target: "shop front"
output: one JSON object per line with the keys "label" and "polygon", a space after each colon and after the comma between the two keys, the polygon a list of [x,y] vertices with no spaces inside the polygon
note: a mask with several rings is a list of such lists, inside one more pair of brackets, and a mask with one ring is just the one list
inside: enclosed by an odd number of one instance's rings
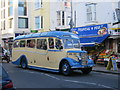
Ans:
{"label": "shop front", "polygon": [[88,50],[88,54],[92,56],[92,58],[96,60],[96,58],[99,58],[97,59],[101,61],[99,62],[103,61],[104,63],[104,56],[106,56],[105,50],[106,52],[107,48],[107,45],[106,45],[108,41],[109,34],[108,33],[108,24],[101,24],[99,25],[95,25],[80,27],[74,28],[71,30],[72,32],[77,34],[80,38],[81,45],[82,49],[86,50],[87,52]]}

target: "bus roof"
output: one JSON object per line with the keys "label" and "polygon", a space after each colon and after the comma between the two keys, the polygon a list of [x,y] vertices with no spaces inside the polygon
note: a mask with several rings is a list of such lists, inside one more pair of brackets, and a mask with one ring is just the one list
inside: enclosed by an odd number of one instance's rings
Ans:
{"label": "bus roof", "polygon": [[44,32],[32,34],[25,35],[21,35],[16,37],[15,40],[25,39],[32,38],[45,37],[56,37],[62,39],[68,39],[66,38],[71,39],[79,39],[77,35],[73,33],[69,32],[59,31],[50,31],[48,32]]}

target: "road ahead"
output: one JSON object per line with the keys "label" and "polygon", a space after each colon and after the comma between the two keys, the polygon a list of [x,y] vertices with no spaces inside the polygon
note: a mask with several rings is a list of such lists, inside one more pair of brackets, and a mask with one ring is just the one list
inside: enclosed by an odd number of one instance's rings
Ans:
{"label": "road ahead", "polygon": [[55,73],[48,72],[37,70],[26,69],[26,70],[20,68],[15,65],[14,65],[10,63],[3,63],[3,66],[9,74],[12,80],[13,80],[14,86],[14,87],[19,88],[108,88],[115,89],[117,90],[118,86],[118,79],[119,81],[118,75],[113,74],[109,74],[97,72],[92,72],[88,75],[84,75],[80,72],[77,71],[75,72],[70,76],[65,76]]}

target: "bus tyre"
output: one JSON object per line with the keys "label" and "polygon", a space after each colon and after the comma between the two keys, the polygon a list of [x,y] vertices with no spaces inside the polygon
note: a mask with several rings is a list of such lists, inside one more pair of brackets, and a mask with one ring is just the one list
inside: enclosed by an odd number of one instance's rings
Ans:
{"label": "bus tyre", "polygon": [[84,73],[82,74],[88,74],[92,71],[92,67],[88,68],[84,68],[80,70]]}
{"label": "bus tyre", "polygon": [[27,68],[27,64],[26,60],[22,59],[21,64],[21,68],[26,69]]}
{"label": "bus tyre", "polygon": [[61,67],[61,73],[66,76],[70,75],[72,72],[71,68],[68,62],[67,61],[63,61],[65,62],[62,62]]}

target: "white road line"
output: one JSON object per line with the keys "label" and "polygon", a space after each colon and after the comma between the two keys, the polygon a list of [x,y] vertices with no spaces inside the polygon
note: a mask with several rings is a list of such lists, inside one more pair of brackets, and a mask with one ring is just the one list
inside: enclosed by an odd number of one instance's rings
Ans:
{"label": "white road line", "polygon": [[[92,73],[97,73],[110,76],[118,76],[118,74],[113,74],[109,73],[111,74],[106,73],[94,72]],[[101,76],[101,75],[100,74],[100,76]]]}
{"label": "white road line", "polygon": [[89,84],[102,87],[107,88],[114,89],[112,90],[117,90],[117,89],[107,86],[95,83],[87,82],[83,82],[71,80],[64,80],[64,81],[76,83]]}
{"label": "white road line", "polygon": [[71,80],[67,80],[61,79],[51,75],[43,73],[37,73],[39,72],[35,73],[37,72],[26,71],[22,71],[25,72],[32,73],[44,75],[57,80],[62,80],[68,82],[77,83],[86,84],[98,86],[105,88],[109,88],[114,90],[118,90],[116,89],[115,89],[111,87],[99,84],[90,82],[83,82]]}
{"label": "white road line", "polygon": [[69,82],[79,83],[86,84],[97,85],[96,83],[84,82],[77,81],[71,80],[63,80]]}
{"label": "white road line", "polygon": [[54,79],[59,80],[61,79],[58,78],[48,74],[43,74]]}

